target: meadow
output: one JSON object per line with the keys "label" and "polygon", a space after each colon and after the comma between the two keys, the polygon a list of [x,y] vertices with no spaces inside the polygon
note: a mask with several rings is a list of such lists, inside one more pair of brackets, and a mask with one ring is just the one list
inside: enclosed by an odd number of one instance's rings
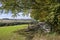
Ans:
{"label": "meadow", "polygon": [[55,34],[57,33],[49,34],[43,34],[39,32],[41,31],[37,31],[37,33],[33,32],[35,31],[31,31],[25,32],[26,28],[27,30],[28,25],[26,24],[22,25],[9,26],[0,27],[0,40],[60,40],[60,35]]}
{"label": "meadow", "polygon": [[25,36],[24,38],[23,36],[16,33],[13,31],[16,31],[27,28],[27,25],[16,25],[14,26],[8,26],[0,27],[0,40],[24,40]]}

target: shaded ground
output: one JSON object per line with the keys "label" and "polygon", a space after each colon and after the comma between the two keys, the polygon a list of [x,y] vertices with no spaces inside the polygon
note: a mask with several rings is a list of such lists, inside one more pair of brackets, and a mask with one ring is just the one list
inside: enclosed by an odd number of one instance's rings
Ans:
{"label": "shaded ground", "polygon": [[32,31],[26,32],[26,29],[23,29],[15,32],[18,33],[18,34],[23,36],[26,37],[25,40],[31,40],[34,36],[35,33],[31,32]]}
{"label": "shaded ground", "polygon": [[[55,33],[45,33],[39,29],[37,30],[33,30],[23,29],[21,30],[15,31],[15,33],[19,33],[17,34],[21,35],[25,37],[25,40],[60,40],[60,35]],[[27,30],[28,30],[28,31],[27,32]]]}
{"label": "shaded ground", "polygon": [[18,33],[20,35],[24,36],[25,38],[25,40],[60,40],[60,35],[58,35],[55,33],[51,34],[47,34],[39,32],[35,32],[31,31],[27,32],[25,30],[27,29],[23,29],[15,32]]}

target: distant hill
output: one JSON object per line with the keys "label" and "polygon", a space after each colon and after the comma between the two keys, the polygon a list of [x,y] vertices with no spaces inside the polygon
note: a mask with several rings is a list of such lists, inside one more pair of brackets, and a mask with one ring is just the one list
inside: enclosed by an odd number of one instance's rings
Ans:
{"label": "distant hill", "polygon": [[0,23],[7,23],[18,22],[24,23],[29,22],[27,23],[31,22],[34,22],[36,20],[32,19],[15,19],[3,18],[4,19],[0,19]]}

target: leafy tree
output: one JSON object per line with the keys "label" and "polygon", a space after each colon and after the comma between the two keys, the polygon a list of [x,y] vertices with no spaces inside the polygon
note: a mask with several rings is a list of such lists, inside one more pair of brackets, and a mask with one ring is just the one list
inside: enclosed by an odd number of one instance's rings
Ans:
{"label": "leafy tree", "polygon": [[4,10],[3,9],[7,12],[9,11],[13,11],[11,12],[15,14],[15,15],[19,12],[27,12],[31,13],[31,17],[35,19],[40,21],[47,22],[53,26],[51,27],[55,32],[59,27],[58,26],[60,23],[59,24],[60,20],[59,22],[60,18],[59,15],[60,17],[60,0],[0,0],[1,4],[2,2],[2,7],[0,7],[0,9]]}

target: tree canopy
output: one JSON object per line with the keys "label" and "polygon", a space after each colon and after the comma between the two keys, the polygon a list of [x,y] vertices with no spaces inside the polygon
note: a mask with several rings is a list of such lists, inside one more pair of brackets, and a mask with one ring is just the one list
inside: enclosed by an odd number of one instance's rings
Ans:
{"label": "tree canopy", "polygon": [[47,22],[47,21],[53,25],[58,26],[59,23],[60,25],[60,0],[0,0],[0,1],[2,5],[2,7],[0,7],[1,10],[5,10],[6,12],[11,11],[13,12],[11,13],[17,14],[19,12],[29,12],[31,15],[31,17],[37,20]]}

